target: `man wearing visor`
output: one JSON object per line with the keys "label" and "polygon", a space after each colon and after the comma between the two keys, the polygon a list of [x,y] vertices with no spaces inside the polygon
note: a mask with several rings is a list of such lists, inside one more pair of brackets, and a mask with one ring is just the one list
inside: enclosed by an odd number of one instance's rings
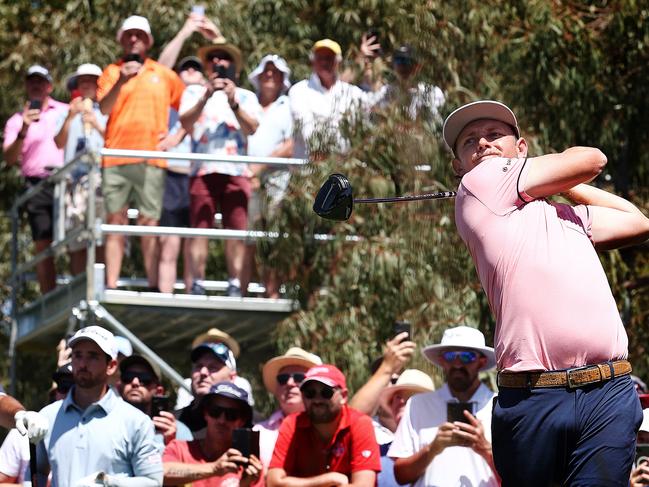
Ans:
{"label": "man wearing visor", "polygon": [[377,473],[380,469],[380,453],[374,434],[371,418],[347,405],[348,391],[343,373],[333,365],[325,364],[313,367],[307,372],[301,386],[305,411],[288,416],[281,426],[266,480],[269,487],[283,487],[303,485],[320,485],[325,486],[353,484],[357,486],[370,487],[375,485]]}
{"label": "man wearing visor", "polygon": [[[627,486],[635,451],[636,432],[642,420],[641,407],[630,376],[627,336],[614,298],[596,251],[642,243],[649,238],[649,219],[629,201],[587,184],[602,172],[608,160],[598,148],[572,147],[560,153],[528,158],[528,146],[519,129],[515,114],[500,102],[485,100],[466,104],[449,115],[443,127],[444,140],[454,154],[453,169],[461,179],[455,204],[456,226],[471,255],[496,320],[495,341],[499,393],[494,405],[492,424],[494,461],[505,486],[590,485]],[[546,198],[560,194],[573,204],[551,201]]]}
{"label": "man wearing visor", "polygon": [[486,346],[484,336],[479,330],[465,326],[459,326],[445,331],[441,343],[426,347],[423,351],[425,358],[442,368],[446,382],[440,389],[413,396],[407,402],[390,448],[387,455],[395,460],[394,467],[395,478],[401,484],[412,484],[416,487],[435,485],[462,485],[465,478],[468,485],[495,487],[499,486],[493,465],[490,440],[491,405],[494,394],[479,379],[478,372],[492,369],[495,365],[494,349]]}
{"label": "man wearing visor", "polygon": [[[256,132],[261,108],[254,93],[237,86],[242,64],[241,52],[233,45],[221,41],[201,48],[198,52],[208,76],[208,81],[198,94],[186,91],[182,99],[180,108],[181,122],[196,144],[194,152],[214,155],[218,161],[218,156],[245,155],[247,150],[247,137]],[[247,226],[251,171],[245,163],[193,161],[190,172],[190,217],[192,228],[213,228],[214,216],[219,208],[223,218],[223,225],[225,229],[246,230]],[[229,277],[227,295],[233,297],[242,297],[241,281],[245,257],[245,244],[243,240],[227,239],[225,243],[226,264]],[[208,249],[208,238],[193,238],[191,244],[191,268],[194,281],[204,280]],[[204,290],[197,281],[191,291],[196,294],[205,294]]]}

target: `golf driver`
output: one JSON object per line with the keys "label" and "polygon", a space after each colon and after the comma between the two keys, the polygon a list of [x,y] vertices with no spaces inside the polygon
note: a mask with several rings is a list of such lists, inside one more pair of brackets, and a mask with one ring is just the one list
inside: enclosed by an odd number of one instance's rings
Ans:
{"label": "golf driver", "polygon": [[352,186],[346,176],[337,173],[329,176],[318,192],[316,196],[313,208],[314,212],[322,218],[339,221],[344,221],[350,218],[353,208],[353,203],[376,203],[405,202],[423,200],[452,198],[456,196],[456,192],[451,191],[427,194],[394,197],[378,198],[354,199]]}

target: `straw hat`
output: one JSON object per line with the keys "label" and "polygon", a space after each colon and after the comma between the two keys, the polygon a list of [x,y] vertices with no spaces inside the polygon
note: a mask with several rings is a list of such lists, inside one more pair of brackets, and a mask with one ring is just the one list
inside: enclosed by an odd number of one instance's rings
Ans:
{"label": "straw hat", "polygon": [[237,75],[240,74],[242,67],[242,55],[240,50],[232,44],[226,42],[224,38],[217,39],[211,44],[199,48],[197,54],[205,67],[209,64],[208,53],[219,50],[227,53],[232,57]]}
{"label": "straw hat", "polygon": [[299,347],[290,347],[285,354],[271,359],[264,364],[262,371],[263,381],[266,388],[269,392],[274,393],[277,387],[277,382],[276,377],[278,373],[283,367],[293,365],[305,367],[305,371],[317,365],[322,365],[322,361],[319,356],[308,352]]}
{"label": "straw hat", "polygon": [[240,347],[237,341],[233,337],[217,328],[211,328],[206,332],[194,338],[191,348],[193,350],[203,343],[224,343],[232,352],[235,358],[238,358],[240,351]]}
{"label": "straw hat", "polygon": [[422,371],[415,369],[407,369],[402,372],[395,384],[387,387],[382,390],[379,396],[379,403],[385,411],[390,411],[390,403],[394,395],[399,392],[404,391],[411,393],[411,395],[435,390],[434,384],[430,376]]}

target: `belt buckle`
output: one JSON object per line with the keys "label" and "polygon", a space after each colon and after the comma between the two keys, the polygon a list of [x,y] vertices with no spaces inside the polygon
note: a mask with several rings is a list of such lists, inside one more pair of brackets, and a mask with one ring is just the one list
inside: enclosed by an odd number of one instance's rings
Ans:
{"label": "belt buckle", "polygon": [[567,386],[568,388],[573,389],[589,384],[599,382],[602,378],[600,370],[600,378],[596,380],[589,381],[578,384],[573,383],[571,376],[572,372],[584,370],[589,369],[593,367],[591,364],[583,366],[572,368],[566,370]]}

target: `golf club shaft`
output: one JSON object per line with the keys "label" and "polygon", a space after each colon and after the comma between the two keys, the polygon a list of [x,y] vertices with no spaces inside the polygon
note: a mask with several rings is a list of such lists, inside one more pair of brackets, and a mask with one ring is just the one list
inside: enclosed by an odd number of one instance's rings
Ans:
{"label": "golf club shaft", "polygon": [[401,202],[405,202],[422,200],[441,199],[452,198],[456,196],[456,192],[452,191],[446,191],[448,192],[443,192],[427,194],[404,196],[395,197],[377,198],[358,199],[354,199],[353,202],[358,204],[365,203],[378,203]]}

